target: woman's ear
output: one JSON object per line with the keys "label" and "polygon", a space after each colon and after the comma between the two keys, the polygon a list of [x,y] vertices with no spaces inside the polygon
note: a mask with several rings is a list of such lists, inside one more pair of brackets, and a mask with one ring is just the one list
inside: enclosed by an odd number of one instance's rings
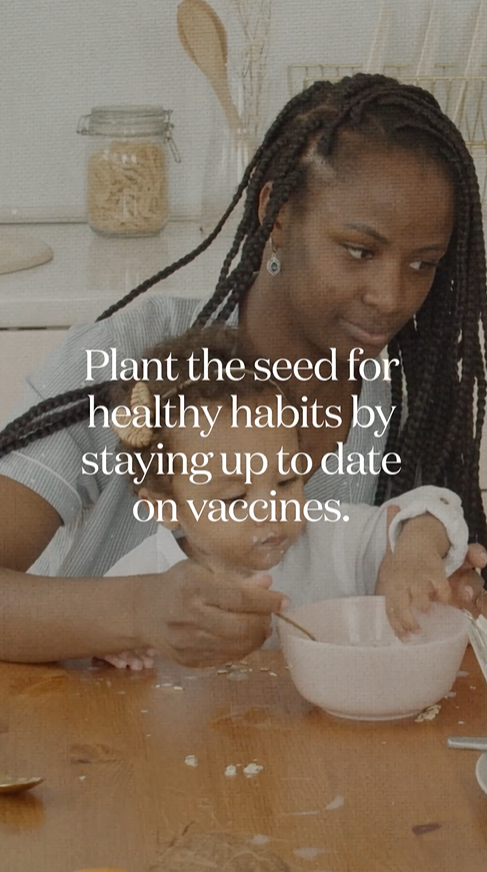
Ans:
{"label": "woman's ear", "polygon": [[[153,505],[155,512],[155,517],[163,526],[172,531],[178,530],[181,526],[178,520],[173,519],[174,500],[171,505],[163,505],[164,501],[169,498],[163,493],[156,495],[145,487],[142,487],[138,492],[138,498],[149,502]],[[162,518],[161,515],[161,502],[162,504]]]}
{"label": "woman's ear", "polygon": [[[274,224],[271,234],[273,244],[276,249],[282,247],[282,235],[284,226],[287,219],[288,205],[286,202],[279,212]],[[259,221],[261,225],[265,217],[271,192],[273,185],[273,181],[269,181],[264,184],[259,194],[258,215]]]}
{"label": "woman's ear", "polygon": [[266,212],[271,191],[272,190],[273,182],[266,182],[260,191],[259,195],[258,212],[258,216],[260,224],[263,222]]}

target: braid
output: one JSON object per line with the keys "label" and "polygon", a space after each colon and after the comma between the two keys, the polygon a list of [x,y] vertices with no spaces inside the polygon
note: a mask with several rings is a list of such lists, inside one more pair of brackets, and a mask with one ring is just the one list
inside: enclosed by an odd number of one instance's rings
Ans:
{"label": "braid", "polygon": [[[422,307],[389,344],[389,353],[400,361],[392,370],[391,399],[397,409],[389,428],[386,450],[400,454],[402,461],[400,473],[390,478],[382,471],[377,485],[376,502],[380,504],[388,493],[394,496],[415,485],[419,481],[451,487],[460,494],[472,536],[487,544],[486,525],[479,487],[479,456],[487,393],[485,341],[479,337],[479,324],[487,338],[486,269],[480,197],[473,161],[458,130],[428,92],[381,75],[358,74],[335,83],[317,82],[290,100],[276,118],[253,157],[226,212],[207,238],[189,254],[157,273],[104,312],[98,320],[106,319],[143,293],[195,259],[213,243],[241,198],[246,195],[243,215],[222,266],[213,296],[203,306],[195,322],[202,326],[213,320],[225,321],[246,296],[262,263],[264,250],[280,210],[290,200],[305,203],[310,174],[308,155],[335,165],[347,140],[341,134],[351,131],[365,143],[409,149],[442,166],[452,181],[456,195],[456,224],[447,253]],[[0,455],[84,419],[88,414],[88,387],[43,402],[13,422],[0,435]],[[259,221],[259,198],[264,184],[272,182],[265,217]],[[105,395],[106,384],[95,388],[100,401]]]}
{"label": "braid", "polygon": [[43,401],[9,424],[0,433],[0,458],[14,450],[22,448],[38,440],[84,420],[88,417],[90,402],[89,395],[93,396],[95,403],[105,403],[109,400],[112,384],[109,380],[89,389],[83,388],[71,391],[57,397]]}

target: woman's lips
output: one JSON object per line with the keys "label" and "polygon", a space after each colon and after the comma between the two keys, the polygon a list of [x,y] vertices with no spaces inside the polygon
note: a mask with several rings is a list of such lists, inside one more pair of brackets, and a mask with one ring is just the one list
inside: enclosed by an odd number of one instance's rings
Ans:
{"label": "woman's lips", "polygon": [[339,324],[346,334],[351,338],[366,345],[376,346],[380,349],[384,347],[390,340],[391,334],[383,332],[381,333],[360,327],[344,319],[339,319]]}

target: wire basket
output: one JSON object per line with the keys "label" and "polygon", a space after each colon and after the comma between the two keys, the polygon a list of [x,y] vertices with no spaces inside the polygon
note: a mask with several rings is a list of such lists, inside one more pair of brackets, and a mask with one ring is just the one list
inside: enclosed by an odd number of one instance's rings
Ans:
{"label": "wire basket", "polygon": [[[438,74],[433,76],[413,76],[409,65],[390,64],[384,66],[383,73],[397,78],[405,83],[418,85],[433,94],[443,110],[458,126],[473,157],[478,177],[481,196],[485,212],[487,208],[487,76],[467,77],[456,74],[454,65],[444,64],[436,64]],[[290,64],[287,69],[289,94],[293,96],[316,81],[323,80],[334,82],[339,81],[343,76],[352,75],[363,70],[363,65],[358,63],[338,64]]]}

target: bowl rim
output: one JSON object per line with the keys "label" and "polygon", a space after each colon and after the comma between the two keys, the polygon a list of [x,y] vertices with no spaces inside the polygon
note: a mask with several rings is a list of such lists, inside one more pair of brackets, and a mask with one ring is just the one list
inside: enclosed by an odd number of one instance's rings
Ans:
{"label": "bowl rim", "polygon": [[[279,621],[278,630],[279,635],[282,641],[281,633],[296,640],[300,644],[312,646],[320,646],[324,649],[338,649],[343,648],[357,650],[383,651],[402,650],[392,640],[390,644],[377,646],[373,644],[358,643],[354,644],[343,644],[332,642],[307,639],[297,628]],[[464,629],[459,625],[458,629],[451,635],[441,639],[435,639],[428,641],[418,642],[410,646],[416,650],[421,650],[427,647],[430,651],[435,647],[458,641],[464,636],[466,644],[468,643],[468,620],[458,608],[441,603],[433,603],[435,605],[454,609],[465,620]],[[372,595],[345,597],[334,597],[299,606],[287,612],[289,616],[298,620],[297,613],[309,607],[318,605],[346,600],[361,601],[369,601],[373,598],[385,602],[385,596],[372,594]],[[408,647],[408,640],[395,636],[402,646]]]}

